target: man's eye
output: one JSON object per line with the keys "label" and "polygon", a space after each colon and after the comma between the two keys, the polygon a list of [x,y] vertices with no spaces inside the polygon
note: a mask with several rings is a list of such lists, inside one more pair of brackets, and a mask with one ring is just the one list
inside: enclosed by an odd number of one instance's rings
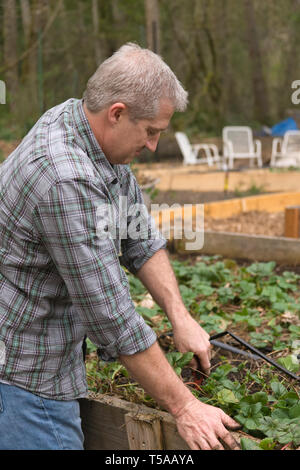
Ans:
{"label": "man's eye", "polygon": [[153,136],[158,132],[152,129],[147,129],[147,135],[149,136]]}

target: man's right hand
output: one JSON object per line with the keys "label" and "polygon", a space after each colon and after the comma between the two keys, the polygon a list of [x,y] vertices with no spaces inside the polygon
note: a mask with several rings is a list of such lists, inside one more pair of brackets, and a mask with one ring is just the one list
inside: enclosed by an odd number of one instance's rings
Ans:
{"label": "man's right hand", "polygon": [[241,426],[233,420],[220,409],[203,403],[193,396],[191,392],[188,388],[176,374],[164,355],[157,343],[155,343],[144,351],[131,355],[124,355],[120,356],[121,363],[129,370],[132,377],[139,382],[142,386],[156,401],[162,405],[163,409],[169,411],[175,419],[179,433],[192,450],[209,449],[223,450],[224,446],[230,449],[239,449],[239,446],[228,430],[237,430]]}
{"label": "man's right hand", "polygon": [[226,414],[219,408],[205,404],[194,398],[186,404],[175,416],[177,427],[181,436],[187,443],[192,450],[224,450],[224,448],[234,450],[239,450],[240,446],[228,430],[238,430],[241,426]]}

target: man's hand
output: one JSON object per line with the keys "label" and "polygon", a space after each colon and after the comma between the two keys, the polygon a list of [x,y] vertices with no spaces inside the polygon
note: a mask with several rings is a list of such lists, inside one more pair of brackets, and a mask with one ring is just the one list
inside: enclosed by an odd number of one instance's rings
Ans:
{"label": "man's hand", "polygon": [[[175,347],[181,352],[193,352],[196,356],[200,364],[201,370],[207,375],[209,375],[210,371],[211,345],[209,341],[209,336],[203,328],[186,312],[186,315],[179,317],[181,318],[181,322],[175,326],[173,330]],[[196,368],[197,366],[197,361],[193,358],[192,366]]]}
{"label": "man's hand", "polygon": [[128,370],[133,378],[138,381],[141,385],[163,408],[171,413],[175,419],[179,433],[192,450],[207,449],[223,450],[224,446],[230,449],[239,449],[238,444],[227,429],[237,429],[241,427],[220,409],[203,403],[195,398],[183,382],[176,374],[164,355],[157,343],[154,343],[151,347],[144,351],[128,356],[124,355],[120,356],[120,361]]}
{"label": "man's hand", "polygon": [[236,430],[241,426],[221,410],[221,409],[202,403],[196,399],[187,403],[183,409],[175,416],[177,427],[180,434],[192,450],[222,450],[226,449],[239,450],[240,446],[227,429]]}

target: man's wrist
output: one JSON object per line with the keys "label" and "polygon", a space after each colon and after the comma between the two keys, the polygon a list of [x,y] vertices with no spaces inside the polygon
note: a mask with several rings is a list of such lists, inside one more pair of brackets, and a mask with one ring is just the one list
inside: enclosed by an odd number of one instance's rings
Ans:
{"label": "man's wrist", "polygon": [[179,305],[178,304],[166,309],[166,314],[169,320],[172,325],[173,330],[175,330],[182,327],[182,323],[190,318],[190,314],[184,305],[185,304]]}
{"label": "man's wrist", "polygon": [[175,403],[169,407],[168,411],[176,420],[178,419],[185,413],[187,409],[194,406],[199,400],[196,399],[184,384],[182,384],[185,389],[183,392],[181,397],[178,397]]}

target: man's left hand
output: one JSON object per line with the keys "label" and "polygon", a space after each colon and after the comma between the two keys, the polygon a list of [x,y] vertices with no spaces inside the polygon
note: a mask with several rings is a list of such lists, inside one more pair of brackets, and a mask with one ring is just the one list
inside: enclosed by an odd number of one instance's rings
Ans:
{"label": "man's left hand", "polygon": [[192,361],[191,366],[197,368],[197,359],[198,359],[201,369],[206,375],[210,374],[211,345],[209,341],[209,334],[188,314],[182,318],[182,315],[180,324],[173,328],[174,342],[177,349],[181,352],[193,352],[196,357]]}

